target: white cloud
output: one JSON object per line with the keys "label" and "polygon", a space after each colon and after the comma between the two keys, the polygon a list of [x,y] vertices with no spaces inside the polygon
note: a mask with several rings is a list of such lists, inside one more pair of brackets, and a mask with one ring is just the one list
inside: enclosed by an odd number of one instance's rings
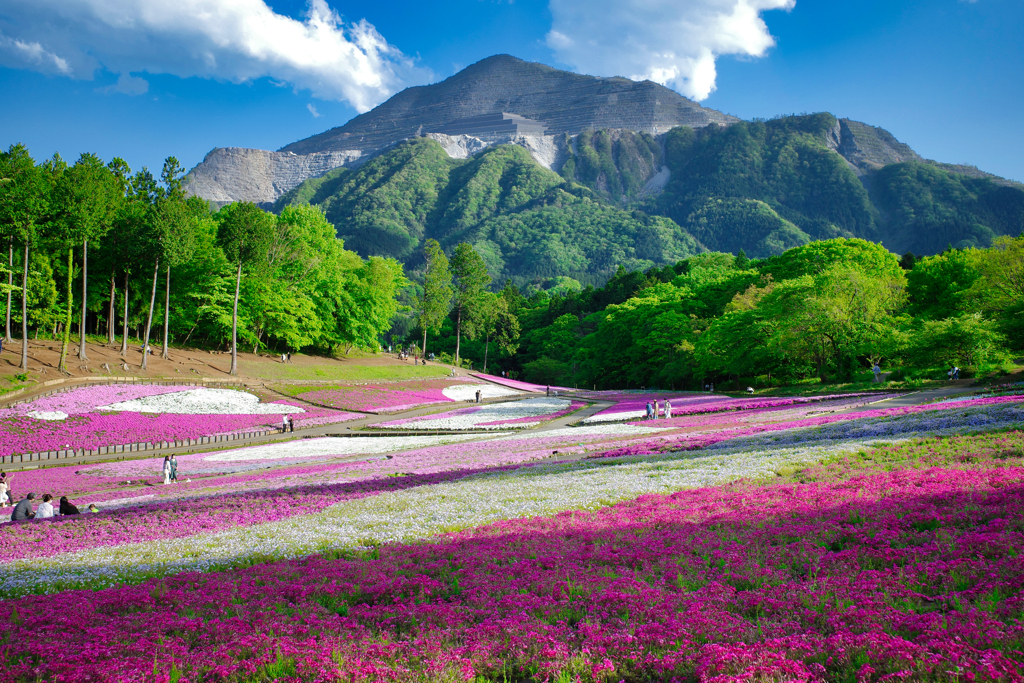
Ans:
{"label": "white cloud", "polygon": [[307,110],[311,113],[314,118],[319,118],[323,115],[318,112],[318,111],[313,103],[307,103]]}
{"label": "white cloud", "polygon": [[[8,64],[88,78],[101,67],[117,73],[144,72],[219,79],[239,83],[265,77],[288,83],[297,90],[307,90],[320,99],[346,101],[360,112],[368,110],[407,84],[429,81],[430,72],[419,68],[366,21],[347,22],[323,0],[310,0],[305,18],[298,20],[276,13],[262,0],[4,0],[4,20],[0,27],[9,38],[0,37],[0,58]],[[124,87],[142,87],[130,79]]]}
{"label": "white cloud", "polygon": [[147,93],[150,85],[145,79],[139,77],[135,77],[127,73],[122,73],[115,84],[104,88],[98,89],[99,92],[108,93],[120,93],[130,95],[139,95]]}
{"label": "white cloud", "polygon": [[776,43],[760,15],[766,10],[794,8],[796,0],[549,0],[553,23],[546,42],[560,60],[582,72],[605,76],[623,76],[639,80],[648,79],[667,85],[696,100],[706,99],[715,88],[716,73],[715,62],[720,55],[762,56]]}
{"label": "white cloud", "polygon": [[45,49],[37,42],[26,42],[0,34],[0,63],[18,68],[27,67],[47,73],[57,73],[70,76],[72,72],[71,68],[66,60]]}

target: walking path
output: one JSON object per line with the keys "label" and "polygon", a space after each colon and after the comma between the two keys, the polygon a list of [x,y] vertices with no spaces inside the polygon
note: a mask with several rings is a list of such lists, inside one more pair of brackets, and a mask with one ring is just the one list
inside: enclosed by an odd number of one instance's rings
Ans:
{"label": "walking path", "polygon": [[982,387],[975,386],[975,381],[971,379],[952,380],[947,386],[908,393],[886,400],[859,406],[836,412],[837,414],[863,412],[873,410],[921,405],[939,399],[966,393],[972,393],[982,390]]}

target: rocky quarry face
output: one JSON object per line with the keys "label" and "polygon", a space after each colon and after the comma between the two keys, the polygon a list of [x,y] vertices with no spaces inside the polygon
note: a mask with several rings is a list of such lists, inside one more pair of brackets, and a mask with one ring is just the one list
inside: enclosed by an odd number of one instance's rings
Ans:
{"label": "rocky quarry face", "polygon": [[[376,108],[339,127],[289,145],[276,152],[243,148],[216,148],[187,175],[187,191],[219,205],[245,200],[267,206],[306,179],[318,177],[339,166],[354,168],[403,140],[418,136],[431,136],[454,158],[467,158],[494,144],[515,144],[526,148],[539,164],[557,172],[569,154],[577,136],[587,130],[623,130],[648,133],[658,138],[675,126],[729,125],[739,119],[702,106],[665,87],[649,81],[637,82],[622,78],[601,78],[576,74],[498,54],[473,65],[440,83],[406,89]],[[834,148],[861,174],[885,164],[921,158],[885,130],[841,118],[832,136]],[[651,168],[641,195],[658,194],[669,179],[667,167]]]}

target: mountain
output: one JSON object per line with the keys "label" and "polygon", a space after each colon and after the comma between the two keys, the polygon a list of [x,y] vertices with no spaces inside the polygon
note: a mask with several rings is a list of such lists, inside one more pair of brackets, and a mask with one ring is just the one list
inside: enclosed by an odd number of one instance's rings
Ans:
{"label": "mountain", "polygon": [[1024,187],[976,169],[927,161],[884,129],[825,113],[745,121],[703,107],[656,83],[578,75],[500,55],[482,61],[437,84],[407,89],[349,123],[274,151],[217,148],[188,175],[189,191],[218,204],[248,199],[279,210],[290,203],[320,204],[348,247],[363,255],[391,255],[416,270],[423,240],[433,237],[447,247],[468,240],[484,255],[495,281],[508,277],[520,283],[568,276],[584,283],[602,283],[620,264],[632,269],[665,264],[692,253],[717,250],[766,257],[819,238],[856,237],[877,241],[896,252],[935,253],[947,247],[987,246],[996,236],[1024,232]]}
{"label": "mountain", "polygon": [[283,196],[274,207],[279,210],[288,204],[315,203],[322,207],[348,248],[363,254],[387,255],[398,259],[415,271],[421,260],[420,247],[424,239],[435,238],[448,249],[460,242],[471,242],[483,257],[495,282],[510,278],[518,285],[565,275],[585,284],[603,284],[621,265],[633,270],[673,262],[704,250],[686,231],[667,218],[623,209],[604,201],[587,188],[571,183],[536,163],[527,150],[515,145],[495,145],[468,159],[452,159],[435,139],[422,137],[404,141],[355,170],[339,169],[319,179],[312,179]]}
{"label": "mountain", "polygon": [[728,124],[740,119],[701,106],[670,89],[650,81],[637,82],[623,78],[602,78],[577,74],[503,55],[495,55],[472,65],[440,83],[406,89],[371,111],[356,117],[343,126],[286,146],[280,151],[298,154],[344,150],[377,150],[399,140],[426,133],[475,134],[493,132],[473,125],[483,115],[513,114],[539,123],[548,135],[566,133],[574,135],[586,130],[620,128],[658,134],[680,125],[700,127],[713,123]]}
{"label": "mountain", "polygon": [[516,142],[530,149],[545,166],[561,165],[561,153],[555,142],[562,134],[577,135],[584,130],[623,129],[661,134],[676,126],[702,127],[712,123],[727,125],[740,119],[702,106],[661,85],[649,81],[637,82],[623,78],[602,78],[577,74],[499,54],[478,62],[439,83],[405,89],[371,111],[358,116],[342,126],[288,145],[276,152],[230,148],[215,148],[188,176],[192,193],[219,203],[243,200],[269,204],[304,180],[341,166],[358,167],[376,154],[405,139],[425,134],[436,138],[457,157],[494,143]]}

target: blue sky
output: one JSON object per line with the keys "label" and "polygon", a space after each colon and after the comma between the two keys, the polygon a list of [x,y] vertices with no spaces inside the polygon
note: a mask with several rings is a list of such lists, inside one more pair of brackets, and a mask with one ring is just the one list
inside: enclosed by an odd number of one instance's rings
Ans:
{"label": "blue sky", "polygon": [[[503,53],[595,75],[653,76],[708,106],[745,118],[823,110],[883,127],[927,158],[971,165],[1024,182],[1024,51],[1018,31],[1024,24],[1024,4],[1017,0],[931,0],[926,2],[794,0],[450,0],[443,2],[317,1],[319,46],[329,44],[328,56],[306,59],[316,49],[293,28],[312,25],[306,0],[0,0],[0,145],[24,141],[38,159],[59,151],[67,160],[89,150],[106,159],[122,155],[134,169],[146,165],[157,171],[164,157],[173,153],[189,169],[215,146],[238,146],[274,149],[340,124],[402,86],[443,79],[490,54]],[[238,28],[254,12],[271,24],[266,42],[254,46],[249,31]],[[331,11],[338,13],[347,29],[345,40]],[[374,28],[352,29],[362,19]],[[208,9],[220,19],[199,18]]]}

